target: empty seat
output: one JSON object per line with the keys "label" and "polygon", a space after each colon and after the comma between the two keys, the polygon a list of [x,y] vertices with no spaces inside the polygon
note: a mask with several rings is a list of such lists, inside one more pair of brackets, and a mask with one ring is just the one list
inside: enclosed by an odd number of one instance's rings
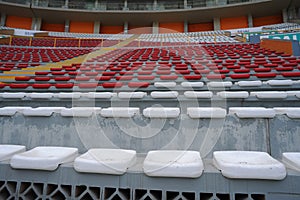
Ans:
{"label": "empty seat", "polygon": [[71,162],[75,159],[78,153],[78,148],[62,147],[45,146],[41,146],[19,154],[14,155],[11,159],[10,164],[12,168],[19,169],[27,169],[46,170],[51,171],[57,169],[60,164]]}
{"label": "empty seat", "polygon": [[33,99],[49,99],[53,97],[53,93],[31,93],[27,95],[29,97]]}
{"label": "empty seat", "polygon": [[111,98],[117,94],[110,92],[88,92],[86,96],[87,98],[94,99],[102,99],[102,98],[106,99]]}
{"label": "empty seat", "polygon": [[76,158],[74,162],[74,169],[79,172],[89,173],[93,173],[110,174],[119,175],[124,174],[127,170],[127,168],[131,166],[135,163],[136,157],[136,152],[132,150],[114,149],[90,149],[89,151],[84,154]]}
{"label": "empty seat", "polygon": [[149,151],[144,161],[143,168],[145,174],[149,176],[160,177],[173,177],[192,178],[196,178],[201,176],[204,168],[202,160],[199,152],[193,151],[166,150],[160,150],[156,151]]}
{"label": "empty seat", "polygon": [[199,88],[204,86],[204,83],[202,82],[183,82],[182,81],[181,86],[185,88],[195,87],[199,87]]}
{"label": "empty seat", "polygon": [[151,92],[151,97],[154,98],[177,98],[178,96],[178,92],[176,91],[161,92],[155,91],[153,92]]}
{"label": "empty seat", "polygon": [[72,92],[67,93],[63,92],[59,92],[61,93],[58,93],[57,97],[63,99],[67,98],[67,99],[71,98],[69,99],[77,99],[81,97],[81,94],[80,93]]}
{"label": "empty seat", "polygon": [[287,94],[286,92],[272,91],[261,91],[259,92],[250,92],[250,96],[255,96],[256,98],[265,99],[282,99],[287,98]]}
{"label": "empty seat", "polygon": [[271,80],[267,81],[267,84],[271,86],[289,86],[293,85],[293,81],[291,80]]}
{"label": "empty seat", "polygon": [[262,86],[262,81],[238,81],[237,84],[238,86],[243,87],[257,87]]}
{"label": "empty seat", "polygon": [[300,117],[300,108],[296,107],[275,107],[273,108],[277,114],[284,114],[288,116],[290,118],[295,119],[299,119]]}
{"label": "empty seat", "polygon": [[167,88],[172,88],[176,87],[176,82],[155,82],[154,85],[155,87],[160,88],[162,87]]}
{"label": "empty seat", "polygon": [[295,170],[300,171],[300,152],[286,152],[282,154],[282,160],[287,167]]}
{"label": "empty seat", "polygon": [[19,92],[13,93],[7,92],[5,92],[1,94],[2,98],[24,98],[26,94],[27,93]]}
{"label": "empty seat", "polygon": [[119,92],[118,95],[119,98],[124,99],[140,99],[144,98],[147,94],[144,92]]}
{"label": "empty seat", "polygon": [[225,82],[211,82],[207,83],[207,85],[208,87],[217,88],[231,87],[232,86],[232,82],[227,82],[229,81]]}
{"label": "empty seat", "polygon": [[103,108],[100,113],[102,117],[113,117],[128,118],[132,117],[140,113],[140,109],[136,107],[112,107],[108,108]]}
{"label": "empty seat", "polygon": [[244,151],[218,151],[213,153],[213,162],[216,167],[221,171],[222,175],[228,178],[243,179],[259,179],[278,180],[283,180],[286,176],[286,170],[284,165],[270,156],[270,155],[264,152]]}
{"label": "empty seat", "polygon": [[184,91],[184,96],[187,98],[212,98],[213,94],[212,92],[208,91],[186,91],[185,93]]}
{"label": "empty seat", "polygon": [[274,109],[259,107],[233,107],[229,108],[229,114],[235,114],[240,118],[273,118],[276,114],[276,113]]}
{"label": "empty seat", "polygon": [[21,112],[25,109],[29,109],[32,107],[4,107],[0,108],[0,116],[12,116],[16,114],[16,112]]}
{"label": "empty seat", "polygon": [[66,117],[89,117],[93,115],[94,112],[96,114],[100,112],[101,108],[99,107],[73,107],[71,108],[65,108],[61,110],[60,115]]}
{"label": "empty seat", "polygon": [[226,116],[226,110],[221,108],[213,107],[188,107],[187,109],[187,113],[189,117],[194,119],[203,118],[225,118]]}
{"label": "empty seat", "polygon": [[249,97],[249,93],[245,91],[235,92],[221,91],[223,92],[219,92],[216,94],[220,97],[225,99],[230,98],[247,98]]}
{"label": "empty seat", "polygon": [[22,112],[24,116],[33,116],[48,117],[52,115],[54,111],[55,112],[59,112],[62,108],[63,110],[63,107],[39,107],[35,108],[32,108],[24,109]]}
{"label": "empty seat", "polygon": [[178,117],[180,113],[180,109],[179,108],[171,107],[151,107],[143,110],[143,114],[145,117],[154,118],[176,118]]}
{"label": "empty seat", "polygon": [[18,153],[24,152],[26,149],[26,147],[21,145],[16,145],[4,144],[0,144],[0,161],[8,160],[14,155]]}

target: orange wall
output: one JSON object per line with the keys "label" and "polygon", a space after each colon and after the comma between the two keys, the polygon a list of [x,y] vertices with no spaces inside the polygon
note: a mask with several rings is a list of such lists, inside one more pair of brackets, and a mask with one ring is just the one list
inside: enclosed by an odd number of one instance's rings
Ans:
{"label": "orange wall", "polygon": [[257,27],[258,26],[268,25],[272,24],[283,23],[283,20],[282,15],[277,15],[273,16],[269,16],[263,17],[253,18],[253,26]]}
{"label": "orange wall", "polygon": [[248,17],[246,16],[240,16],[242,17],[225,18],[221,18],[220,22],[221,24],[221,30],[233,29],[242,28],[248,28]]}
{"label": "orange wall", "polygon": [[151,34],[152,32],[152,27],[146,27],[140,26],[142,27],[136,26],[129,26],[129,28],[128,33],[131,34]]}
{"label": "orange wall", "polygon": [[264,39],[262,40],[261,41],[261,47],[268,49],[274,50],[286,53],[291,55],[293,54],[293,50],[292,43],[291,41],[277,40],[268,39]]}
{"label": "orange wall", "polygon": [[180,22],[176,23],[160,23],[159,26],[159,33],[169,33],[184,32],[184,23]]}
{"label": "orange wall", "polygon": [[122,26],[100,26],[100,33],[105,34],[116,34],[123,33],[124,31],[124,27]]}
{"label": "orange wall", "polygon": [[52,24],[43,22],[41,28],[41,30],[46,31],[51,31],[60,32],[64,32],[65,28],[64,24]]}
{"label": "orange wall", "polygon": [[93,33],[94,31],[94,22],[85,22],[71,21],[70,23],[70,27],[69,32],[76,33]]}
{"label": "orange wall", "polygon": [[7,27],[16,28],[26,29],[30,30],[31,28],[32,22],[32,18],[21,17],[15,16],[7,16],[6,21],[6,25]]}
{"label": "orange wall", "polygon": [[195,32],[206,31],[210,31],[214,30],[214,27],[212,22],[208,23],[204,23],[194,24],[189,24],[188,27],[188,32]]}

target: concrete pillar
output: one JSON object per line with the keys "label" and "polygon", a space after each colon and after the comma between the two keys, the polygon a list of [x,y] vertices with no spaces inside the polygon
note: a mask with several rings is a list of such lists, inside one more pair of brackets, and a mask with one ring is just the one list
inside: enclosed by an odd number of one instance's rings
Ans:
{"label": "concrete pillar", "polygon": [[65,30],[63,31],[68,32],[69,32],[70,28],[70,20],[66,20],[65,23]]}
{"label": "concrete pillar", "polygon": [[128,21],[124,22],[124,34],[127,34],[128,32],[128,22],[126,22]]}
{"label": "concrete pillar", "polygon": [[5,13],[1,13],[1,19],[0,24],[1,26],[5,26],[6,24],[6,14]]}
{"label": "concrete pillar", "polygon": [[95,21],[94,24],[94,32],[95,34],[99,34],[100,32],[100,21]]}
{"label": "concrete pillar", "polygon": [[248,27],[251,28],[253,27],[253,19],[252,14],[248,14]]}
{"label": "concrete pillar", "polygon": [[128,8],[128,4],[127,0],[124,0],[124,5],[123,10],[127,10]]}
{"label": "concrete pillar", "polygon": [[95,6],[94,4],[96,10],[97,8],[98,10],[99,1],[97,0],[95,0]]}
{"label": "concrete pillar", "polygon": [[214,18],[214,30],[220,30],[221,29],[220,18]]}
{"label": "concrete pillar", "polygon": [[283,20],[284,23],[288,22],[288,13],[286,8],[282,10],[282,14]]}
{"label": "concrete pillar", "polygon": [[157,22],[153,22],[152,31],[153,34],[158,34],[159,32],[159,23]]}
{"label": "concrete pillar", "polygon": [[186,19],[184,22],[184,33],[187,33],[188,31],[188,21]]}
{"label": "concrete pillar", "polygon": [[67,8],[68,8],[69,2],[69,0],[65,0],[65,4],[64,7]]}
{"label": "concrete pillar", "polygon": [[40,30],[41,28],[42,23],[42,19],[40,18],[32,18],[32,22],[31,29],[34,30]]}

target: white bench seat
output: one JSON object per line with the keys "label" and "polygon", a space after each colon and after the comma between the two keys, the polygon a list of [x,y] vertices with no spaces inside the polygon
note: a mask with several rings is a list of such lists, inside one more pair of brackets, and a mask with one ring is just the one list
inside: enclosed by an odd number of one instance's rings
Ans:
{"label": "white bench seat", "polygon": [[79,172],[89,173],[93,173],[110,174],[119,175],[123,174],[127,171],[128,167],[132,166],[136,160],[136,152],[132,150],[114,149],[91,149],[84,154],[76,158],[74,162],[74,169]]}
{"label": "white bench seat", "polygon": [[269,108],[257,107],[230,107],[229,110],[229,114],[235,114],[237,117],[242,118],[271,118],[275,117],[276,113],[274,109]]}
{"label": "white bench seat", "polygon": [[178,96],[178,92],[176,91],[169,91],[163,92],[153,91],[155,92],[151,92],[151,97],[154,98],[169,98],[167,99],[172,98],[177,98]]}
{"label": "white bench seat", "polygon": [[197,98],[201,98],[208,99],[213,97],[213,93],[209,91],[185,91],[184,94],[185,97],[188,98],[193,99]]}
{"label": "white bench seat", "polygon": [[176,107],[151,107],[143,110],[143,114],[145,117],[152,118],[177,118],[180,114],[180,109]]}
{"label": "white bench seat", "polygon": [[61,110],[60,114],[64,117],[89,117],[93,115],[93,113],[98,114],[101,110],[101,108],[99,107],[74,107],[70,108],[65,108]]}
{"label": "white bench seat", "polygon": [[134,116],[139,114],[140,113],[140,109],[137,107],[112,107],[108,108],[103,108],[100,112],[101,116],[104,117],[110,118],[111,117],[128,118],[134,117]]}
{"label": "white bench seat", "polygon": [[259,179],[278,180],[283,180],[286,176],[286,170],[284,165],[270,156],[270,155],[265,152],[245,151],[217,151],[213,153],[213,162],[216,168],[220,170],[223,176],[228,178],[241,179]]}
{"label": "white bench seat", "polygon": [[149,176],[160,177],[173,177],[192,178],[196,178],[201,176],[204,168],[202,160],[199,152],[193,151],[166,150],[159,150],[155,151],[149,151],[144,161],[143,168],[145,174]]}
{"label": "white bench seat", "polygon": [[225,118],[226,116],[226,110],[221,108],[213,107],[188,107],[187,109],[187,113],[189,117],[193,119],[206,118]]}
{"label": "white bench seat", "polygon": [[14,155],[11,159],[10,164],[12,168],[19,169],[24,169],[45,170],[52,171],[58,168],[59,165],[64,163],[73,162],[76,157],[78,153],[78,148],[62,147],[45,146],[41,146],[19,154]]}
{"label": "white bench seat", "polygon": [[13,145],[5,144],[1,144],[0,147],[0,161],[8,160],[15,154],[24,152],[26,149],[26,147],[22,145]]}
{"label": "white bench seat", "polygon": [[222,98],[224,99],[233,98],[239,98],[244,99],[249,97],[249,93],[245,91],[235,92],[221,91],[223,92],[218,92],[217,95]]}

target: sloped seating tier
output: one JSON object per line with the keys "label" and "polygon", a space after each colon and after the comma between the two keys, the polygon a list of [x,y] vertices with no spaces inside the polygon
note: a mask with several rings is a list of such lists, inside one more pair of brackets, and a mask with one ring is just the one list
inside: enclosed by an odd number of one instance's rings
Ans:
{"label": "sloped seating tier", "polygon": [[[52,68],[48,71],[37,71],[35,76],[22,75],[15,78],[16,84],[9,83],[3,88],[21,88],[46,89],[57,88],[57,89],[78,87],[82,89],[109,88],[119,88],[126,87],[142,89],[153,85],[158,88],[173,88],[182,83],[182,87],[201,87],[201,82],[205,83],[210,87],[231,87],[231,83],[237,83],[241,87],[259,87],[262,83],[259,81],[263,81],[270,87],[291,87],[296,83],[295,81],[299,78],[300,58],[291,56],[282,56],[281,52],[276,52],[264,49],[256,44],[217,44],[204,46],[194,45],[178,47],[177,46],[154,48],[120,48],[100,56],[86,60],[84,63]],[[218,83],[212,84],[208,82],[222,82],[223,80],[224,84]],[[3,63],[4,68],[7,63]],[[6,52],[3,56],[7,56]]]}

